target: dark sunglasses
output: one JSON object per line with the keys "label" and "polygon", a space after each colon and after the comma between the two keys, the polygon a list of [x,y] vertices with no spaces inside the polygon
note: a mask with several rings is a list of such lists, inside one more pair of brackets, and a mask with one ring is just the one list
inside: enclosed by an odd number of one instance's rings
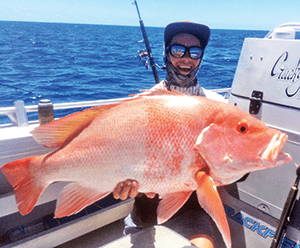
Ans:
{"label": "dark sunglasses", "polygon": [[184,57],[187,51],[189,52],[189,55],[191,59],[200,59],[202,56],[204,51],[203,50],[201,47],[197,46],[186,47],[186,46],[179,44],[174,44],[170,46],[169,45],[168,50],[172,56],[176,58],[180,58]]}

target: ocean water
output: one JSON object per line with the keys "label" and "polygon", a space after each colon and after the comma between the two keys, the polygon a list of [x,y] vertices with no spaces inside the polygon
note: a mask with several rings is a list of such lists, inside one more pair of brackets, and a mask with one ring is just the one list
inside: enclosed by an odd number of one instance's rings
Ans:
{"label": "ocean water", "polygon": [[[145,49],[140,27],[51,23],[12,22],[0,21],[0,88],[1,92],[0,107],[8,107],[13,106],[15,100],[23,100],[26,105],[37,105],[40,100],[44,98],[49,99],[54,103],[86,101],[124,97],[134,93],[138,93],[140,89],[147,89],[152,87],[155,83],[151,68],[147,70],[138,58],[138,51]],[[263,38],[269,31],[229,30],[220,30],[212,29],[209,44],[206,49],[203,62],[198,75],[199,83],[207,89],[227,87],[231,86],[244,39],[248,37]],[[149,39],[155,63],[162,67],[163,63],[162,55],[163,49],[163,28],[145,27]],[[161,81],[166,75],[164,70],[158,68],[158,74]],[[7,117],[0,116],[0,124],[10,122]],[[28,119],[36,117],[31,115]]]}

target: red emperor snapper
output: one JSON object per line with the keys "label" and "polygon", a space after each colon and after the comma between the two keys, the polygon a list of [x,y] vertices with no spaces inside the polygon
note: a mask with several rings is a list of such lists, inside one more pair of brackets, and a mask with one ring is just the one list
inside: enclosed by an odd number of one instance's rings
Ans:
{"label": "red emperor snapper", "polygon": [[72,181],[62,191],[57,202],[55,217],[67,216],[75,213],[112,192],[117,183],[130,178],[138,181],[140,192],[157,192],[161,199],[158,209],[158,216],[160,224],[170,218],[186,201],[196,189],[199,203],[214,219],[223,237],[227,247],[231,246],[230,232],[223,206],[216,187],[233,182],[249,172],[281,165],[291,161],[291,156],[280,151],[288,137],[283,133],[268,126],[234,106],[197,96],[192,96],[161,90],[155,90],[119,103],[96,107],[75,113],[36,128],[31,132],[35,140],[42,145],[48,147],[58,147],[55,151],[45,155],[25,158],[5,164],[2,168],[3,173],[14,189],[19,211],[24,215],[31,211],[47,186],[56,181]]}

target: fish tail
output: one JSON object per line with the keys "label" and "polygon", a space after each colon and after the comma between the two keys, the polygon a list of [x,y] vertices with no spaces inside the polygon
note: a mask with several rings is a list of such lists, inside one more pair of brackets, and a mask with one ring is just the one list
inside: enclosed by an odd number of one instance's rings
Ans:
{"label": "fish tail", "polygon": [[30,166],[34,161],[36,157],[28,157],[26,158],[17,160],[6,164],[2,167],[2,171],[8,181],[12,186],[14,188],[16,201],[20,212],[23,215],[25,215],[32,211],[40,196],[44,190],[48,185],[43,186],[39,186],[36,177],[32,176],[30,170]]}

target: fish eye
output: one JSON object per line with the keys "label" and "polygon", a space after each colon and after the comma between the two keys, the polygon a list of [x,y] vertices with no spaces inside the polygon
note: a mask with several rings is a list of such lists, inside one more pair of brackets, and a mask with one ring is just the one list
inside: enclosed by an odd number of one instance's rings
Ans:
{"label": "fish eye", "polygon": [[237,126],[236,129],[238,133],[242,134],[246,134],[249,130],[249,125],[243,120],[244,121],[240,121]]}

